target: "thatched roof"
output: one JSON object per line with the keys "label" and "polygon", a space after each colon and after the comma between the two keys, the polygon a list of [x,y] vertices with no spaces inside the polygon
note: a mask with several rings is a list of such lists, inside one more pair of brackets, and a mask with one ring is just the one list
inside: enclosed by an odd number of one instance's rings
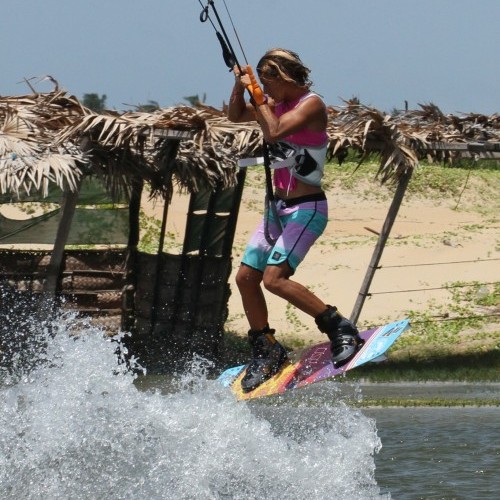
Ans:
{"label": "thatched roof", "polygon": [[72,143],[56,144],[55,137],[58,132],[66,127],[71,126],[75,118],[85,112],[77,99],[62,92],[58,91],[47,94],[37,94],[14,97],[0,97],[0,193],[12,192],[17,193],[21,190],[28,192],[35,190],[47,194],[48,182],[54,182],[62,187],[65,183],[74,188],[76,179],[82,175],[81,169],[87,161],[80,149]]}
{"label": "thatched roof", "polygon": [[[206,106],[196,108],[185,106],[177,106],[156,111],[152,113],[135,112],[94,114],[83,116],[61,131],[56,138],[57,143],[63,144],[83,136],[90,136],[93,146],[91,153],[93,162],[105,169],[109,168],[111,159],[115,172],[140,175],[151,184],[153,191],[169,194],[172,188],[171,182],[175,182],[182,188],[192,191],[196,191],[201,182],[213,186],[221,183],[224,188],[235,184],[236,176],[236,168],[237,160],[240,155],[254,155],[260,146],[261,138],[260,128],[253,124],[235,124],[228,121],[222,111]],[[176,132],[188,132],[180,142],[175,158],[170,153],[173,146],[172,138],[176,138]]]}
{"label": "thatched roof", "polygon": [[[222,111],[208,106],[192,107],[183,106],[161,109],[152,113],[134,112],[97,114],[86,108],[74,97],[63,91],[55,90],[49,93],[0,98],[0,193],[38,190],[45,195],[49,182],[54,182],[62,188],[74,189],[77,179],[89,169],[106,177],[115,188],[118,181],[125,187],[132,176],[140,176],[151,185],[153,192],[169,197],[174,183],[187,190],[195,192],[200,184],[230,186],[235,184],[237,159],[260,154],[262,132],[256,123],[236,124],[229,122]],[[342,160],[348,147],[359,151],[362,158],[375,148],[380,154],[380,177],[383,182],[394,179],[416,166],[424,151],[428,154],[429,145],[436,142],[500,141],[500,117],[479,115],[445,116],[435,105],[420,105],[421,109],[391,116],[353,101],[348,101],[343,108],[329,108],[329,154]],[[171,154],[178,147],[177,154]]]}
{"label": "thatched roof", "polygon": [[331,158],[337,157],[341,159],[346,155],[347,148],[355,149],[360,155],[360,161],[375,151],[380,155],[379,175],[382,183],[390,179],[396,179],[409,170],[415,168],[423,157],[439,161],[453,159],[453,152],[442,153],[436,149],[436,144],[451,144],[490,141],[500,143],[500,114],[489,116],[477,114],[469,114],[460,116],[444,115],[435,104],[419,104],[421,109],[402,112],[391,115],[353,101],[346,101],[346,106],[342,108],[329,107],[329,119],[328,132],[330,140],[329,153]]}

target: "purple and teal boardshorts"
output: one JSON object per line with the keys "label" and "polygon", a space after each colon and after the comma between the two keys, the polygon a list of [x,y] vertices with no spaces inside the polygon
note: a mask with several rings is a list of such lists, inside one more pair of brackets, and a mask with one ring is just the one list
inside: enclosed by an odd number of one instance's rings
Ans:
{"label": "purple and teal boardshorts", "polygon": [[[263,220],[251,237],[242,259],[242,263],[263,273],[267,265],[278,265],[286,261],[293,273],[318,237],[323,233],[328,221],[328,203],[324,192],[288,200],[276,200],[278,214],[283,230],[273,246],[265,238],[265,220]],[[268,228],[270,234],[274,240],[279,232],[272,212],[270,209]]]}

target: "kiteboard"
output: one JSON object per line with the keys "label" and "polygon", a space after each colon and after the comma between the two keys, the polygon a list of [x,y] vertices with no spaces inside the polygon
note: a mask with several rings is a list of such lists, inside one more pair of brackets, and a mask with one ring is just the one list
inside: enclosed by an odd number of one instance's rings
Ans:
{"label": "kiteboard", "polygon": [[343,366],[335,368],[331,360],[330,342],[321,343],[289,354],[289,360],[277,374],[250,392],[245,393],[241,387],[241,380],[244,376],[247,364],[230,368],[225,371],[217,378],[223,385],[232,389],[238,400],[252,399],[279,394],[330,378],[337,376],[371,361],[380,361],[385,359],[384,354],[404,331],[410,327],[409,319],[405,319],[361,332],[360,335],[364,342],[363,346],[349,362]]}

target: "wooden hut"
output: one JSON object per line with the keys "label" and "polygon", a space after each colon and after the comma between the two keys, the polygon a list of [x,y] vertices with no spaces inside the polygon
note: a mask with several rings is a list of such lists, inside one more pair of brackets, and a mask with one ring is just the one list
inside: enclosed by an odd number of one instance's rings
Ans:
{"label": "wooden hut", "polygon": [[[116,332],[119,326],[132,332],[131,347],[154,370],[194,352],[210,357],[216,356],[227,312],[232,244],[245,173],[236,168],[237,153],[243,150],[254,155],[259,145],[259,133],[255,126],[238,127],[228,123],[221,111],[208,108],[177,107],[152,113],[93,113],[63,91],[0,99],[2,132],[0,136],[0,189],[4,200],[33,200],[33,193],[54,201],[53,185],[60,189],[60,205],[51,219],[54,245],[50,251],[22,251],[10,248],[0,252],[0,279],[4,304],[10,292],[40,295],[43,300],[97,316],[100,322],[112,319],[109,331]],[[98,179],[114,204],[126,200],[127,218],[126,241],[120,241],[107,231],[103,240],[80,229],[78,211],[88,179]],[[175,188],[191,194],[182,255],[169,255],[163,251],[168,207]],[[164,207],[158,249],[152,254],[138,251],[140,203],[145,184],[151,196],[162,200]],[[26,237],[27,226],[39,228],[35,244],[43,231],[47,243],[48,217],[44,216],[23,225],[3,218],[0,230],[0,242],[16,243],[21,233]],[[67,244],[115,244],[104,250],[68,250]],[[108,216],[118,213],[115,204]]]}
{"label": "wooden hut", "polygon": [[[61,306],[59,299],[65,297],[64,305],[98,317],[100,321],[115,320],[110,330],[123,329],[132,332],[130,347],[152,370],[162,370],[176,360],[198,353],[216,358],[226,320],[232,243],[245,176],[236,166],[239,158],[259,156],[262,137],[257,123],[235,124],[229,122],[222,111],[207,106],[166,108],[150,113],[131,112],[95,114],[66,92],[56,90],[50,93],[0,98],[0,196],[17,199],[33,194],[47,198],[53,185],[60,191],[60,207],[52,250],[43,252],[0,250],[1,311],[8,293],[32,293]],[[421,110],[391,116],[350,100],[343,108],[329,108],[329,156],[342,161],[349,149],[357,150],[361,161],[369,154],[377,153],[380,157],[380,182],[396,182],[397,189],[351,318],[356,321],[413,170],[424,156],[448,161],[460,155],[495,157],[499,154],[499,117],[475,115],[461,117],[445,116],[433,105],[421,106]],[[88,179],[98,179],[112,203],[126,202],[126,234],[121,246],[100,250],[68,250],[78,224],[78,205]],[[140,201],[145,188],[164,205],[158,248],[152,253],[138,252]],[[190,194],[182,253],[174,256],[164,251],[165,230],[169,205],[175,188]],[[0,220],[0,242],[10,233],[4,220]],[[97,245],[87,230],[84,243]]]}

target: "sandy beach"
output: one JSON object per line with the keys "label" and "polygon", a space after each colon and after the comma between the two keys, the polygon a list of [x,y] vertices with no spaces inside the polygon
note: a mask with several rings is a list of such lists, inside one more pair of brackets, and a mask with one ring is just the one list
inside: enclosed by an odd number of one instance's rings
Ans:
{"label": "sandy beach", "polygon": [[[358,323],[361,329],[404,318],[410,310],[417,311],[440,308],[440,314],[446,314],[452,291],[441,288],[451,283],[462,282],[494,283],[500,280],[499,200],[494,186],[484,186],[484,180],[475,180],[472,175],[459,201],[452,194],[433,189],[425,196],[408,193],[401,207],[370,289],[372,296],[365,301]],[[393,191],[366,174],[357,180],[354,187],[347,188],[338,179],[328,183],[329,223],[326,230],[303,261],[293,278],[312,290],[325,302],[337,306],[346,317],[351,314],[374,249],[392,199]],[[226,330],[244,336],[248,327],[234,278],[247,241],[262,217],[264,202],[263,174],[261,169],[250,168],[247,175],[233,247],[233,271],[230,279],[231,293]],[[317,329],[313,319],[279,298],[265,291],[268,304],[270,325],[281,339],[303,339],[306,343],[320,341],[325,338]],[[165,252],[178,253],[182,247],[189,200],[189,195],[176,193],[169,208],[165,246]],[[147,191],[143,197],[142,209],[150,220],[162,221],[163,203],[150,201]],[[13,206],[4,205],[1,212],[8,217],[25,218],[30,216]]]}
{"label": "sandy beach", "polygon": [[[494,214],[499,201],[494,199],[478,199],[476,190],[465,190],[457,209],[457,200],[449,195],[423,197],[407,196],[401,207],[381,261],[382,269],[377,270],[371,288],[372,296],[366,300],[357,325],[362,328],[403,318],[409,310],[425,310],[430,304],[446,306],[450,299],[450,290],[421,290],[440,287],[458,281],[489,283],[500,280],[500,267],[494,259],[500,257],[498,221]],[[329,225],[296,272],[294,279],[308,287],[326,302],[336,306],[346,315],[350,315],[357,297],[377,240],[376,232],[381,230],[393,195],[375,179],[367,179],[353,191],[344,189],[336,183],[327,190],[329,205]],[[234,279],[234,275],[249,236],[262,216],[264,193],[261,181],[262,173],[257,170],[249,170],[235,235],[233,273],[230,279],[232,294],[229,303],[229,314],[226,329],[242,335],[246,334],[248,327]],[[282,300],[266,292],[269,309],[269,322],[281,338],[292,337],[312,341],[325,339],[318,331],[313,319]],[[167,232],[173,240],[182,241],[188,199],[187,195],[175,195],[169,211]],[[162,206],[148,203],[143,207],[147,215],[161,217]]]}

